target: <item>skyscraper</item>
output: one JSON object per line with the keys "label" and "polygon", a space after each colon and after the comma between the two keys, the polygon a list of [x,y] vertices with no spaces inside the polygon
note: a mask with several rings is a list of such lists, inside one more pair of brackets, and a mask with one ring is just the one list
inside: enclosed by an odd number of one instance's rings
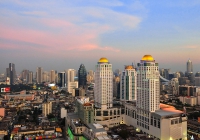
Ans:
{"label": "skyscraper", "polygon": [[95,76],[95,80],[94,93],[95,103],[96,107],[98,107],[102,109],[107,109],[112,107],[113,105],[113,77],[112,64],[107,60],[109,59],[104,58],[100,58],[96,66]]}
{"label": "skyscraper", "polygon": [[86,69],[84,65],[85,64],[81,64],[79,69],[78,72],[78,81],[79,87],[85,87],[86,86],[87,78],[87,74]]}
{"label": "skyscraper", "polygon": [[129,100],[130,101],[136,100],[137,86],[137,73],[135,69],[134,70],[133,66],[129,65],[127,66],[125,66],[125,70],[123,71],[121,75],[120,90],[120,100],[125,101]]}
{"label": "skyscraper", "polygon": [[51,83],[55,83],[55,75],[56,75],[54,70],[51,70],[50,73],[50,81]]}
{"label": "skyscraper", "polygon": [[42,68],[40,67],[38,67],[36,72],[37,78],[36,79],[37,83],[42,83]]}
{"label": "skyscraper", "polygon": [[61,87],[66,87],[66,73],[65,72],[61,72],[59,73],[58,74],[58,86]]}
{"label": "skyscraper", "polygon": [[193,68],[192,61],[189,59],[187,62],[187,73],[189,73],[193,72]]}
{"label": "skyscraper", "polygon": [[15,83],[16,79],[16,73],[15,68],[15,64],[11,63],[9,63],[9,75],[8,73],[10,80],[10,84],[13,85]]}
{"label": "skyscraper", "polygon": [[28,75],[28,83],[31,84],[32,84],[33,80],[33,72],[31,70]]}
{"label": "skyscraper", "polygon": [[153,112],[156,110],[160,109],[159,104],[160,106],[160,93],[159,78],[159,74],[158,63],[155,62],[154,58],[150,55],[145,55],[140,62],[139,64],[138,62],[137,80],[137,107],[139,115],[143,116],[143,114],[145,114],[149,112]]}
{"label": "skyscraper", "polygon": [[76,75],[76,70],[72,69],[68,69],[66,73],[66,77],[67,89],[70,94],[71,92],[74,97],[75,95],[75,88],[78,88],[78,82],[74,80]]}

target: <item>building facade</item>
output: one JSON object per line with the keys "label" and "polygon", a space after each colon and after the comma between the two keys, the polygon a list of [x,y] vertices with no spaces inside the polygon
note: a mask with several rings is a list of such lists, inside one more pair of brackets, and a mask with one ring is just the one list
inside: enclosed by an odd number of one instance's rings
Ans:
{"label": "building facade", "polygon": [[9,66],[8,75],[10,79],[10,84],[13,85],[15,83],[16,79],[16,75],[15,64],[13,63],[9,63]]}
{"label": "building facade", "polygon": [[188,73],[189,73],[193,72],[193,68],[192,61],[189,59],[187,62],[187,68],[186,66],[187,72]]}
{"label": "building facade", "polygon": [[137,86],[137,73],[135,69],[134,70],[133,66],[129,65],[127,66],[125,66],[125,70],[122,72],[121,76],[120,80],[121,78],[120,87],[120,100],[124,101],[128,100],[131,101],[136,100]]}
{"label": "building facade", "polygon": [[112,63],[111,65],[107,58],[101,58],[98,62],[96,66],[95,77],[94,95],[95,101],[95,106],[99,108],[105,109],[110,108],[112,107],[113,97],[113,78]]}
{"label": "building facade", "polygon": [[78,81],[79,87],[85,87],[86,86],[87,78],[87,72],[85,67],[84,64],[81,64],[78,71]]}
{"label": "building facade", "polygon": [[42,113],[44,117],[47,117],[48,114],[52,113],[52,102],[46,102],[48,103],[43,103],[42,106]]}
{"label": "building facade", "polygon": [[58,74],[58,86],[61,87],[66,87],[66,73],[65,72],[61,72],[59,73]]}
{"label": "building facade", "polygon": [[56,75],[55,70],[51,70],[50,73],[50,81],[51,83],[55,83],[55,81],[56,77],[55,79]]}
{"label": "building facade", "polygon": [[42,83],[42,68],[40,67],[38,67],[36,73],[36,79],[37,83]]}

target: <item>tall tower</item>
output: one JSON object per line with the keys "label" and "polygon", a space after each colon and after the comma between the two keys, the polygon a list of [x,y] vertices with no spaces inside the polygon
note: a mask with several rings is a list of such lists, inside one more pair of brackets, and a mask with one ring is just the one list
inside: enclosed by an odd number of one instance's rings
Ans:
{"label": "tall tower", "polygon": [[15,65],[14,63],[9,63],[9,75],[8,73],[10,80],[10,84],[13,85],[16,80],[16,76]]}
{"label": "tall tower", "polygon": [[33,80],[33,72],[31,70],[28,75],[28,83],[31,84],[32,84]]}
{"label": "tall tower", "polygon": [[55,75],[56,75],[54,70],[51,70],[50,73],[50,82],[54,82],[55,84]]}
{"label": "tall tower", "polygon": [[39,67],[37,69],[37,79],[36,77],[37,83],[42,83],[42,69],[43,68]]}
{"label": "tall tower", "polygon": [[130,101],[136,100],[137,86],[137,73],[135,69],[134,70],[133,66],[129,65],[127,66],[125,66],[125,70],[123,71],[121,75],[120,90],[120,100],[125,101],[129,100]]}
{"label": "tall tower", "polygon": [[72,69],[68,69],[67,72],[66,77],[67,89],[70,94],[71,92],[73,96],[75,94],[75,90],[72,89],[78,88],[78,82],[74,80],[74,79],[76,75],[76,70]]}
{"label": "tall tower", "polygon": [[66,87],[66,73],[65,72],[61,72],[59,73],[58,74],[58,86],[61,87]]}
{"label": "tall tower", "polygon": [[193,72],[193,68],[192,61],[189,59],[187,62],[187,73],[192,73]]}
{"label": "tall tower", "polygon": [[137,105],[138,113],[142,115],[146,114],[148,112],[155,112],[155,110],[159,110],[160,109],[159,104],[160,106],[160,91],[159,78],[159,74],[158,63],[155,62],[154,58],[150,55],[145,55],[140,62],[139,64],[138,62],[137,80]]}
{"label": "tall tower", "polygon": [[79,69],[78,72],[78,81],[79,87],[85,87],[86,86],[87,76],[87,72],[85,66],[82,64],[81,64]]}
{"label": "tall tower", "polygon": [[96,107],[103,109],[111,108],[113,105],[113,77],[112,64],[109,63],[108,59],[104,58],[101,58],[98,62],[96,66],[95,78],[94,95],[95,103]]}

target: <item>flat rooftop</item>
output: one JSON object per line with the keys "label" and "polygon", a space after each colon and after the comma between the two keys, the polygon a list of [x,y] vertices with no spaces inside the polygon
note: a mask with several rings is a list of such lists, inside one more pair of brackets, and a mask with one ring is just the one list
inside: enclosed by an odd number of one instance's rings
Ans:
{"label": "flat rooftop", "polygon": [[178,110],[156,110],[156,111],[151,114],[153,114],[157,115],[161,117],[173,116],[177,116],[183,114],[183,112]]}
{"label": "flat rooftop", "polygon": [[88,124],[88,126],[91,130],[92,128],[92,131],[96,133],[97,132],[106,132],[102,125],[98,124]]}

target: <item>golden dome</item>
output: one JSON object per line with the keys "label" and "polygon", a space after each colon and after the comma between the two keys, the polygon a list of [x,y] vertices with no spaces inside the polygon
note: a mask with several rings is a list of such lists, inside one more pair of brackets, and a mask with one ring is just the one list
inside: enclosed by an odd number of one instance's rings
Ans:
{"label": "golden dome", "polygon": [[134,69],[133,66],[129,65],[124,67],[126,68],[124,69]]}
{"label": "golden dome", "polygon": [[100,58],[98,62],[103,63],[108,63],[109,62],[107,58],[103,57],[101,58]]}
{"label": "golden dome", "polygon": [[150,55],[144,55],[142,59],[144,61],[154,61],[154,58]]}

